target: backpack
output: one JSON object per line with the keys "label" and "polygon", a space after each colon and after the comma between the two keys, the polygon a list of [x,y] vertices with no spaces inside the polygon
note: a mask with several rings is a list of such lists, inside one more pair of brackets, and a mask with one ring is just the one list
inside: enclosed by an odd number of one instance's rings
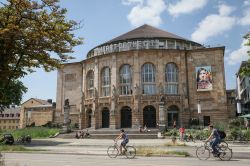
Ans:
{"label": "backpack", "polygon": [[223,131],[218,130],[218,134],[219,134],[221,139],[224,139],[226,137],[226,133]]}

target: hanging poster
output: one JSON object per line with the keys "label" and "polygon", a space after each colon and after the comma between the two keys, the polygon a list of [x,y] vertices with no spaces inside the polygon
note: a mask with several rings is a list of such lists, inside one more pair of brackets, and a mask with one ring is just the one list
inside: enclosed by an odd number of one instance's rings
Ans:
{"label": "hanging poster", "polygon": [[204,66],[202,67],[196,67],[196,79],[197,87],[197,91],[208,91],[212,90],[212,77],[211,66]]}

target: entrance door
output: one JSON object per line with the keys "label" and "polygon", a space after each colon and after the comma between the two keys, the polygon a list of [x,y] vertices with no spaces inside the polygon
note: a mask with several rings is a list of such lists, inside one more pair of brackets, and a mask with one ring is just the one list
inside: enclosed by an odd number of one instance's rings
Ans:
{"label": "entrance door", "polygon": [[205,126],[209,126],[210,124],[210,116],[205,116],[203,117],[204,125]]}
{"label": "entrance door", "polygon": [[109,112],[108,108],[104,108],[102,111],[102,128],[109,128]]}
{"label": "entrance door", "polygon": [[91,120],[92,110],[88,110],[87,113],[87,128],[90,128],[91,126]]}
{"label": "entrance door", "polygon": [[155,128],[156,126],[156,111],[154,107],[152,106],[146,106],[143,110],[143,126],[145,126],[145,125],[150,128]]}
{"label": "entrance door", "polygon": [[132,126],[132,117],[131,108],[126,106],[127,107],[123,107],[121,111],[121,128],[131,128]]}
{"label": "entrance door", "polygon": [[176,125],[178,126],[179,122],[179,116],[178,111],[179,113],[178,109],[179,110],[177,106],[170,106],[168,109],[168,127],[173,127],[174,121],[176,121]]}

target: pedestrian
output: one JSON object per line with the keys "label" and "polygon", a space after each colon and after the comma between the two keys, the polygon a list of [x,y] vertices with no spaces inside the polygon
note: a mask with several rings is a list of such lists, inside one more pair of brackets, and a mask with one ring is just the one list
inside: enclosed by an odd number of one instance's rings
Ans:
{"label": "pedestrian", "polygon": [[183,141],[184,141],[184,138],[185,128],[181,126],[181,128],[179,130],[180,140]]}

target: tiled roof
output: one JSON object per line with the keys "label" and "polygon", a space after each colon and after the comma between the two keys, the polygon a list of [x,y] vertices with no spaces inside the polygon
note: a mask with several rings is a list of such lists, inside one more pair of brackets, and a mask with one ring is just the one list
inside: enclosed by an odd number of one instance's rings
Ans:
{"label": "tiled roof", "polygon": [[156,28],[146,24],[144,24],[144,25],[137,28],[124,34],[117,37],[105,43],[110,43],[118,41],[133,39],[151,38],[169,38],[183,40],[188,40],[179,36],[166,31],[164,31],[160,29]]}

